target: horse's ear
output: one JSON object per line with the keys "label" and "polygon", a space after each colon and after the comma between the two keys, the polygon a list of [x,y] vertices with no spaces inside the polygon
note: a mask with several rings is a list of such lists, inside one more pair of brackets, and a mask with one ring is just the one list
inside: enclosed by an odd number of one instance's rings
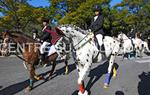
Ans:
{"label": "horse's ear", "polygon": [[60,35],[65,36],[65,34],[57,27],[55,27],[56,32]]}

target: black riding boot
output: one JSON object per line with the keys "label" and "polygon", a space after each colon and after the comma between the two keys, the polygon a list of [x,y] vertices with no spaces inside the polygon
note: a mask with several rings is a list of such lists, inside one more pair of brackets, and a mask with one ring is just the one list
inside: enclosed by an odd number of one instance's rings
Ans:
{"label": "black riding boot", "polygon": [[40,63],[41,66],[42,64],[45,59],[45,54],[40,54],[39,59],[41,60],[39,61]]}
{"label": "black riding boot", "polygon": [[101,47],[101,51],[105,51],[104,44],[102,44]]}

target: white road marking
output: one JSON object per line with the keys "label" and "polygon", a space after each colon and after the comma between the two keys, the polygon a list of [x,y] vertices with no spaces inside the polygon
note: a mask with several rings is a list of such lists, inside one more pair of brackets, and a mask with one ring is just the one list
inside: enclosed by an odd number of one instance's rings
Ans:
{"label": "white road marking", "polygon": [[142,63],[150,63],[150,59],[146,60],[135,60],[135,62]]}

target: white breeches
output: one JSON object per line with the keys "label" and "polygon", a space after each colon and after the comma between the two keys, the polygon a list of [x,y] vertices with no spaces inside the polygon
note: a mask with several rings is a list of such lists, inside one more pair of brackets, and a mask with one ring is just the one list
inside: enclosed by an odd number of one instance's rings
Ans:
{"label": "white breeches", "polygon": [[[40,53],[43,54],[46,52],[48,52],[48,56],[49,56],[54,53],[56,52],[55,46],[53,45],[52,45],[48,47],[48,45],[49,45],[51,44],[47,42],[43,42],[43,43],[40,48]],[[46,48],[48,48],[48,51],[46,51]]]}
{"label": "white breeches", "polygon": [[102,39],[103,41],[103,35],[99,34],[97,34],[96,37],[98,41],[99,46],[102,46],[103,42]]}

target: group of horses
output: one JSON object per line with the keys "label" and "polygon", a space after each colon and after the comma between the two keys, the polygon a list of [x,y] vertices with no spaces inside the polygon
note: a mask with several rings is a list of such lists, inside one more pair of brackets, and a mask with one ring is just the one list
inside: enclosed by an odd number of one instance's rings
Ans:
{"label": "group of horses", "polygon": [[[20,58],[24,61],[25,65],[30,73],[29,81],[29,85],[26,89],[26,91],[29,91],[33,89],[33,86],[34,80],[38,80],[45,79],[45,80],[49,79],[52,75],[54,71],[56,65],[56,61],[58,57],[63,57],[63,60],[65,64],[66,69],[65,74],[69,73],[68,72],[68,63],[69,57],[67,56],[72,56],[76,65],[77,70],[79,75],[78,80],[79,90],[78,95],[88,95],[88,91],[85,88],[84,83],[84,79],[87,72],[93,63],[99,63],[105,60],[108,61],[108,71],[106,75],[104,84],[104,88],[108,88],[111,77],[111,73],[113,77],[116,77],[117,73],[116,69],[114,66],[115,57],[118,55],[121,50],[123,50],[123,55],[130,52],[134,51],[138,53],[140,52],[140,53],[145,51],[149,52],[148,46],[146,42],[143,41],[138,38],[134,39],[130,39],[124,34],[123,33],[119,34],[117,38],[114,38],[109,36],[105,36],[103,40],[103,42],[105,50],[104,52],[98,50],[94,37],[93,33],[92,32],[87,30],[83,30],[80,28],[74,25],[61,25],[55,28],[55,32],[58,32],[62,37],[58,41],[55,46],[56,52],[46,58],[43,64],[52,64],[52,70],[49,71],[49,75],[46,79],[42,76],[37,75],[35,72],[35,66],[38,65],[39,61],[39,51],[37,47],[36,46],[39,42],[35,40],[28,36],[18,32],[5,32],[0,35],[4,39],[5,43],[5,48],[6,50],[10,47],[8,46],[9,42],[18,43],[22,45],[24,44],[25,46],[21,52],[22,56],[23,57],[17,56]],[[69,44],[69,50],[66,50],[67,44],[68,42]],[[30,48],[33,51],[29,51]],[[30,43],[30,46],[27,44]],[[3,46],[2,49],[4,49]]]}

